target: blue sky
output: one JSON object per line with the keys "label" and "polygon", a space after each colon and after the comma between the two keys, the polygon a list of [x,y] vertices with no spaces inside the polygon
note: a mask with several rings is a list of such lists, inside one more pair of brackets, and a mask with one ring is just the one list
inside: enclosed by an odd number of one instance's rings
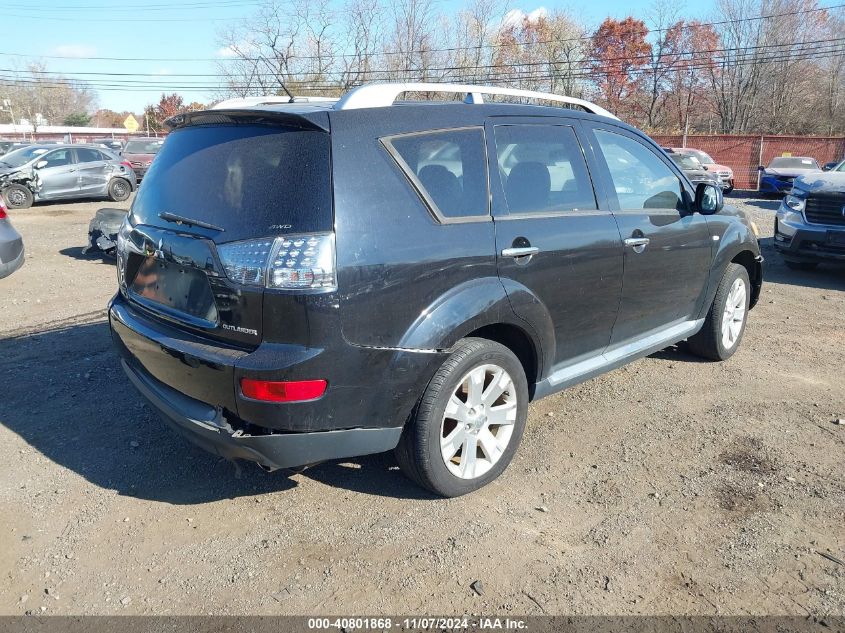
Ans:
{"label": "blue sky", "polygon": [[[158,101],[164,84],[191,83],[216,84],[214,77],[190,77],[185,75],[198,74],[212,75],[217,71],[214,59],[220,55],[218,32],[235,21],[247,18],[257,10],[261,0],[186,0],[174,3],[163,0],[148,0],[145,4],[116,2],[112,0],[41,0],[37,4],[26,0],[2,0],[5,33],[13,36],[0,39],[0,72],[24,66],[31,61],[42,61],[48,70],[83,79],[86,73],[145,73],[143,77],[114,77],[108,81],[116,83],[111,88],[98,88],[98,106],[118,111],[127,110],[140,112],[145,104]],[[568,8],[570,13],[590,27],[596,26],[605,16],[621,17],[631,14],[644,19],[653,0],[607,0],[598,3],[540,2],[532,4],[512,3],[513,7],[529,12],[542,6],[550,10]],[[194,90],[180,90],[186,101],[209,101],[212,96],[210,89],[202,88]],[[440,0],[441,11],[451,12],[461,8],[461,0]],[[118,87],[120,80],[149,81],[149,87]],[[149,58],[143,61],[118,61],[87,59],[91,57]],[[684,11],[685,17],[704,17],[701,12]]]}

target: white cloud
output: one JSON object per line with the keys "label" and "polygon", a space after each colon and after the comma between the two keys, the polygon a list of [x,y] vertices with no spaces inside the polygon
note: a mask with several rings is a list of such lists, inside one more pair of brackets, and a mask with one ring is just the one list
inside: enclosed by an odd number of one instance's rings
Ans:
{"label": "white cloud", "polygon": [[222,58],[234,58],[247,53],[253,52],[258,50],[258,46],[254,42],[248,41],[244,41],[229,45],[217,50],[216,55]]}
{"label": "white cloud", "polygon": [[92,57],[96,55],[97,51],[96,47],[84,44],[64,44],[62,45],[57,45],[51,49],[50,54],[63,57],[80,58]]}
{"label": "white cloud", "polygon": [[532,22],[536,22],[540,19],[548,16],[548,10],[544,7],[539,7],[527,14],[519,9],[514,9],[506,13],[502,21],[502,26],[505,27],[517,26],[525,21]]}

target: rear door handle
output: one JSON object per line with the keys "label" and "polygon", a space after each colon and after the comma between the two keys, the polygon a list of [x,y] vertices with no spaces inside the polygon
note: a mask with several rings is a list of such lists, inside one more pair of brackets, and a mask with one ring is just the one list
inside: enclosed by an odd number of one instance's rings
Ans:
{"label": "rear door handle", "polygon": [[516,247],[506,248],[501,251],[501,256],[506,257],[515,258],[532,255],[539,253],[540,249],[537,247],[530,246],[532,247]]}
{"label": "rear door handle", "polygon": [[650,239],[645,237],[639,237],[635,238],[628,238],[624,240],[624,244],[631,247],[636,253],[640,253],[644,251],[646,247],[650,242]]}

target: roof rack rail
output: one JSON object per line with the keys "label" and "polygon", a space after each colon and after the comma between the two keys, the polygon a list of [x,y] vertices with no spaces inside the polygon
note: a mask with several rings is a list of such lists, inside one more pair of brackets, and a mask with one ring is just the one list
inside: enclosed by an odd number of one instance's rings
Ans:
{"label": "roof rack rail", "polygon": [[233,98],[222,101],[211,108],[212,110],[248,107],[256,107],[264,105],[297,103],[336,102],[338,98],[310,96],[299,96],[295,95],[293,98],[286,96],[269,95],[267,96],[257,96]]}
{"label": "roof rack rail", "polygon": [[561,95],[519,89],[463,84],[441,83],[371,83],[356,88],[345,94],[333,107],[338,110],[345,110],[391,106],[401,93],[412,92],[466,93],[465,103],[482,104],[484,94],[515,97],[556,102],[580,107],[589,112],[618,120],[616,116],[605,109],[588,101]]}

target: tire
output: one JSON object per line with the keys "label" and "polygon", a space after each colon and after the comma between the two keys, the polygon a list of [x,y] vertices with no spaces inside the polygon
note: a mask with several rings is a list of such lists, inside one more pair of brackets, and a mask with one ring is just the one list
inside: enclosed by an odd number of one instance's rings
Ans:
{"label": "tire", "polygon": [[12,209],[25,209],[29,208],[33,205],[34,199],[32,191],[26,186],[19,184],[11,184],[3,190],[2,195],[7,208]]}
{"label": "tire", "polygon": [[[427,386],[411,418],[406,424],[395,452],[398,463],[406,476],[428,490],[445,497],[455,497],[477,490],[498,477],[508,466],[519,445],[524,430],[528,406],[528,387],[524,370],[519,360],[506,346],[484,339],[468,338],[460,341]],[[468,460],[463,452],[470,446],[476,453]],[[479,381],[480,390],[470,387],[474,377]],[[443,451],[454,454],[448,461]],[[491,419],[502,420],[498,425]],[[473,400],[476,406],[468,406]]]}
{"label": "tire", "polygon": [[[738,348],[745,330],[749,308],[751,288],[748,272],[743,265],[730,263],[719,283],[712,305],[708,312],[702,329],[688,341],[690,351],[698,356],[715,361],[722,361],[731,357]],[[731,304],[731,316],[727,313],[729,300]],[[736,289],[740,284],[742,288],[741,295]],[[729,327],[729,333],[724,329]]]}
{"label": "tire", "polygon": [[113,178],[109,184],[108,191],[108,196],[111,201],[124,201],[130,197],[132,190],[132,188],[128,180],[121,178]]}
{"label": "tire", "polygon": [[730,194],[733,192],[734,188],[733,186],[729,186],[731,187],[726,188],[723,193],[726,195]]}
{"label": "tire", "polygon": [[789,269],[797,271],[810,271],[815,270],[818,266],[818,262],[802,262],[793,260],[785,259],[784,263]]}

